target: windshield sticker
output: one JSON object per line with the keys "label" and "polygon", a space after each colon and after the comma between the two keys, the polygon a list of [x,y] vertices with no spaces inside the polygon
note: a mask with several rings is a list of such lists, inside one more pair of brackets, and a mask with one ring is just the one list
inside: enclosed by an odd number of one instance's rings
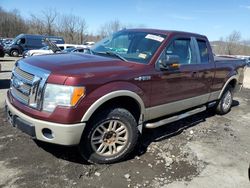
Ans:
{"label": "windshield sticker", "polygon": [[163,37],[155,35],[149,34],[147,34],[145,38],[153,40],[160,42],[161,42],[165,39]]}
{"label": "windshield sticker", "polygon": [[147,55],[148,54],[145,54],[141,53],[137,56],[143,59],[146,59]]}

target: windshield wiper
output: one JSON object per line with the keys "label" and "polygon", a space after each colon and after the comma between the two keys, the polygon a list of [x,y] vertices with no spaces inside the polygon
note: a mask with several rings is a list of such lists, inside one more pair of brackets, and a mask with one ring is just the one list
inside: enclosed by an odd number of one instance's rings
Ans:
{"label": "windshield wiper", "polygon": [[126,59],[117,53],[111,51],[107,51],[106,54],[117,57],[118,58],[122,60],[123,61],[127,62],[127,59]]}
{"label": "windshield wiper", "polygon": [[118,58],[123,61],[127,62],[128,60],[123,57],[117,53],[110,51],[104,52],[100,52],[91,50],[91,54],[104,56],[108,56],[106,55],[112,56]]}

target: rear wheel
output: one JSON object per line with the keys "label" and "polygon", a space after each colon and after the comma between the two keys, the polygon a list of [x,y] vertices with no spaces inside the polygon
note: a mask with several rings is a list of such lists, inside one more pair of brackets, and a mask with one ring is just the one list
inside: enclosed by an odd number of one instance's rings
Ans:
{"label": "rear wheel", "polygon": [[79,147],[80,152],[83,157],[90,162],[95,163],[113,163],[122,160],[127,157],[129,153],[131,153],[136,145],[138,138],[139,132],[138,132],[136,120],[128,110],[121,108],[112,108],[101,112],[96,116],[94,120],[90,122],[83,135]]}
{"label": "rear wheel", "polygon": [[18,57],[19,55],[19,54],[18,50],[12,50],[10,53],[10,55],[14,57]]}
{"label": "rear wheel", "polygon": [[216,108],[216,113],[222,115],[223,115],[229,112],[231,108],[233,100],[233,94],[232,90],[233,90],[231,86],[230,85],[228,86],[227,87],[223,93],[221,98]]}

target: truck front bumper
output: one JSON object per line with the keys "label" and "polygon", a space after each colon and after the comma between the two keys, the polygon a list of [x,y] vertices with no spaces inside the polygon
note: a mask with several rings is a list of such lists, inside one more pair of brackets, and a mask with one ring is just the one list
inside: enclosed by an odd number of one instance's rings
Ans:
{"label": "truck front bumper", "polygon": [[6,100],[6,104],[5,107],[7,115],[7,117],[9,121],[12,125],[13,126],[18,128],[35,139],[46,142],[63,145],[78,145],[80,142],[80,138],[81,140],[82,133],[86,125],[86,123],[71,124],[62,124],[45,121],[44,121],[30,117],[18,110],[12,105],[7,96]]}

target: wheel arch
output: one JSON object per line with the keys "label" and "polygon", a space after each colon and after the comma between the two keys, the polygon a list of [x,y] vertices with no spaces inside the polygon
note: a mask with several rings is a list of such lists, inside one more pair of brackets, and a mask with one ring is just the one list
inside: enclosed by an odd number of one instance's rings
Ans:
{"label": "wheel arch", "polygon": [[11,56],[13,51],[17,51],[19,55],[20,53],[21,55],[20,49],[16,47],[12,48],[11,48],[9,52],[9,53]]}
{"label": "wheel arch", "polygon": [[227,80],[222,89],[219,95],[218,99],[219,99],[223,96],[222,95],[229,84],[230,85],[231,85],[234,90],[238,81],[238,76],[236,75],[234,75],[232,76]]}
{"label": "wheel arch", "polygon": [[[94,115],[99,110],[107,106],[111,106],[118,103],[117,107],[118,106],[124,107],[129,110],[133,110],[131,108],[133,104],[137,106],[135,106],[135,111],[132,111],[131,113],[136,116],[136,120],[139,122],[141,116],[144,116],[145,112],[145,106],[143,101],[139,95],[138,95],[134,92],[126,90],[118,90],[120,91],[115,91],[107,94],[103,96],[96,101],[91,105],[83,116],[81,120],[82,122],[86,122],[90,120]],[[123,101],[126,100],[124,103],[120,103],[119,105],[119,102]]]}

